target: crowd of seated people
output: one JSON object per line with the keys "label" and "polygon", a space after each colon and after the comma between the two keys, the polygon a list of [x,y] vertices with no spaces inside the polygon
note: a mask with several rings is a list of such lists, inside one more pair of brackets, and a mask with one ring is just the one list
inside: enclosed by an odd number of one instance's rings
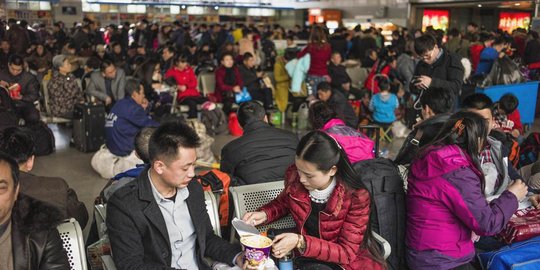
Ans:
{"label": "crowd of seated people", "polygon": [[[221,170],[236,179],[235,186],[283,180],[286,188],[278,197],[255,212],[246,213],[242,220],[253,225],[268,224],[290,214],[295,222],[294,231],[277,235],[272,246],[272,257],[282,258],[292,251],[299,255],[294,261],[301,269],[383,269],[387,267],[372,237],[370,225],[374,197],[360,180],[362,172],[353,171],[353,163],[375,158],[374,142],[357,129],[362,120],[388,125],[398,120],[395,110],[402,105],[402,91],[418,96],[416,105],[422,120],[414,125],[394,163],[408,167],[407,204],[406,260],[410,269],[475,269],[474,250],[496,250],[506,245],[493,237],[500,232],[527,196],[534,207],[540,208],[540,194],[528,194],[528,180],[508,160],[508,147],[498,140],[500,131],[522,141],[524,134],[516,97],[508,94],[496,102],[481,94],[471,95],[463,100],[458,99],[466,73],[460,58],[470,57],[476,75],[487,74],[496,58],[508,56],[507,49],[522,38],[521,30],[511,36],[504,32],[484,33],[469,31],[466,36],[454,31],[446,45],[439,30],[393,32],[391,46],[386,46],[379,29],[340,29],[331,34],[322,26],[286,31],[278,25],[235,27],[177,22],[161,25],[142,20],[133,27],[109,25],[103,33],[95,21],[86,20],[70,32],[62,23],[56,23],[51,34],[44,26],[29,30],[27,23],[8,20],[9,29],[0,34],[0,84],[8,90],[18,117],[28,123],[39,120],[40,82],[47,80],[52,115],[71,119],[75,104],[92,101],[106,105],[106,144],[95,155],[92,163],[104,178],[111,179],[101,197],[107,204],[107,227],[117,269],[156,268],[209,269],[205,256],[228,265],[249,269],[240,245],[227,242],[215,234],[206,211],[202,185],[196,180],[195,169],[200,138],[192,128],[179,120],[159,123],[155,120],[171,111],[172,97],[164,89],[173,84],[178,103],[189,107],[187,118],[197,119],[200,104],[208,100],[222,103],[225,113],[236,112],[245,135],[228,143],[221,151]],[[36,176],[30,173],[35,161],[35,140],[30,131],[22,127],[10,127],[0,133],[0,250],[10,250],[0,254],[0,269],[26,264],[32,269],[63,269],[68,262],[55,226],[64,218],[75,217],[84,228],[88,222],[88,212],[64,179]],[[282,112],[287,110],[289,98],[311,101],[308,117],[312,130],[299,139],[298,135],[269,124],[269,113],[275,106]],[[370,68],[370,76],[384,74],[386,78],[367,81],[367,89],[355,89],[346,68],[354,59],[362,68]],[[533,64],[539,35],[530,30],[529,40],[511,56]],[[306,94],[290,93],[294,75],[286,67],[299,59],[310,59],[308,66],[296,65]],[[202,96],[197,75],[212,72],[216,80],[214,95]],[[272,49],[271,40],[278,37],[288,40],[283,54]],[[245,89],[253,99],[235,108],[236,95]],[[264,74],[274,70],[275,93],[263,82]],[[349,102],[349,98],[360,99],[363,113],[358,115]],[[32,250],[43,250],[21,256],[19,246]],[[307,40],[307,46],[301,49],[295,45],[296,40]]]}

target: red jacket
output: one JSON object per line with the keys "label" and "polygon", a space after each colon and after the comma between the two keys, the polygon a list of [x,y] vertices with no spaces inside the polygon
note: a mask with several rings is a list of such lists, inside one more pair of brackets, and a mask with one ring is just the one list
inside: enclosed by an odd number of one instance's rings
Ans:
{"label": "red jacket", "polygon": [[200,94],[197,88],[197,78],[192,68],[188,66],[183,70],[179,70],[176,66],[171,68],[165,73],[165,78],[174,77],[176,81],[178,86],[182,86],[183,85],[187,87],[185,91],[178,90],[177,100],[180,101],[187,97],[199,97]]}
{"label": "red jacket", "polygon": [[243,85],[241,75],[237,67],[235,65],[233,68],[235,74],[235,78],[236,82],[235,85],[227,85],[225,82],[226,69],[222,66],[220,66],[215,72],[216,82],[215,93],[216,101],[218,102],[222,102],[222,97],[223,93],[229,91],[233,91],[234,86],[239,85],[242,89]]}
{"label": "red jacket", "polygon": [[470,58],[473,70],[473,72],[475,71],[480,61],[480,57],[481,51],[485,48],[483,44],[474,44],[470,46]]}
{"label": "red jacket", "polygon": [[320,47],[310,44],[303,49],[303,50],[298,53],[298,58],[302,58],[305,54],[309,53],[311,62],[310,67],[308,71],[308,75],[321,76],[329,75],[327,65],[330,60],[332,51],[330,44],[327,43]]}
{"label": "red jacket", "polygon": [[[374,95],[380,92],[379,83],[378,85],[378,80],[373,80],[373,78],[377,75],[376,73],[378,69],[378,64],[379,66],[380,62],[379,60],[372,68],[366,79],[364,83],[364,88],[366,88],[371,91],[373,95]],[[392,68],[391,66],[387,65],[380,72],[380,74],[384,75],[388,78],[389,75]]]}
{"label": "red jacket", "polygon": [[363,189],[351,191],[346,190],[344,185],[339,180],[328,202],[325,210],[319,216],[320,238],[309,236],[303,227],[311,211],[311,203],[308,192],[301,183],[296,166],[292,165],[288,169],[285,175],[285,189],[276,199],[261,208],[266,214],[268,218],[267,222],[270,223],[286,215],[291,214],[301,234],[306,238],[306,248],[302,256],[326,262],[337,263],[346,270],[369,269],[384,269],[380,264],[373,260],[368,251],[361,246],[369,220],[369,209],[370,199],[368,191]]}

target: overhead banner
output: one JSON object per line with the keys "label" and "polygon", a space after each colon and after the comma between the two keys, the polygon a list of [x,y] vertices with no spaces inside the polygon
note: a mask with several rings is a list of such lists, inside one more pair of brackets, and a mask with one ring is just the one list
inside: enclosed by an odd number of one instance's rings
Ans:
{"label": "overhead banner", "polygon": [[531,14],[526,12],[500,12],[499,19],[499,29],[506,31],[510,33],[517,28],[521,28],[528,29],[530,25],[531,19]]}
{"label": "overhead banner", "polygon": [[424,9],[422,21],[422,31],[425,31],[428,26],[432,26],[435,29],[440,29],[445,31],[448,29],[449,23],[449,11],[447,10]]}

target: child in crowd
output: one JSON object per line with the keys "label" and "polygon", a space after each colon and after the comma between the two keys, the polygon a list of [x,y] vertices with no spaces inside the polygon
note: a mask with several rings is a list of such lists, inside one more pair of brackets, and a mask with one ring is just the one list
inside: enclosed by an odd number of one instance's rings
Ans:
{"label": "child in crowd", "polygon": [[520,118],[520,113],[518,109],[519,102],[516,96],[509,93],[502,96],[499,102],[495,103],[493,109],[494,121],[495,129],[499,129],[505,132],[510,133],[516,138],[523,134],[523,127]]}
{"label": "child in crowd", "polygon": [[371,92],[366,89],[362,89],[360,93],[360,102],[361,100],[360,106],[359,121],[359,125],[366,125],[373,121],[372,114],[369,108],[371,101]]}
{"label": "child in crowd", "polygon": [[373,118],[374,122],[382,124],[391,124],[396,120],[395,111],[399,106],[399,102],[397,96],[390,92],[390,85],[387,80],[381,80],[379,83],[380,93],[374,95],[369,104],[369,108],[373,113]]}

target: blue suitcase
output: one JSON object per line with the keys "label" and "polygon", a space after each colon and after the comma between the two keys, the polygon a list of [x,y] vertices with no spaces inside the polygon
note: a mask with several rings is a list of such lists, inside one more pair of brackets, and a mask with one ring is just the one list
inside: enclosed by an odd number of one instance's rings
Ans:
{"label": "blue suitcase", "polygon": [[524,241],[514,243],[495,251],[478,254],[478,259],[482,266],[482,269],[493,270],[536,270],[540,269],[540,236]]}

